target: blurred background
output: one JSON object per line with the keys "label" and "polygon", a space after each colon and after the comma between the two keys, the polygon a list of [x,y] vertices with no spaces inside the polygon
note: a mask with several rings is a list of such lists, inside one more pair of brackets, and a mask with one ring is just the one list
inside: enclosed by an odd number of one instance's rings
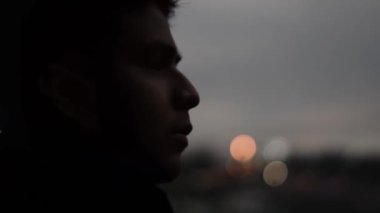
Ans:
{"label": "blurred background", "polygon": [[380,41],[380,0],[184,0],[171,23],[174,36],[184,57],[179,68],[190,78],[201,94],[201,104],[190,113],[195,128],[190,138],[191,142],[183,159],[183,174],[175,183],[162,186],[168,191],[176,212],[378,212],[380,208],[379,200],[380,194]]}
{"label": "blurred background", "polygon": [[[183,157],[183,173],[175,182],[161,186],[167,191],[175,211],[179,213],[217,213],[358,212],[378,212],[380,208],[380,102],[380,0],[182,0],[176,15],[171,22],[173,33],[184,58],[179,67],[198,89],[201,97],[201,104],[191,112],[192,122],[195,128],[190,138],[190,144]],[[18,46],[21,33],[17,27],[24,12],[15,0],[12,11],[6,17],[5,32],[2,45],[7,51],[0,70],[8,70],[8,76],[0,72],[0,97],[3,101],[0,105],[0,141],[7,137],[23,137],[16,131],[20,124],[20,114],[16,104],[19,100],[14,96],[17,84],[7,79],[16,79]]]}

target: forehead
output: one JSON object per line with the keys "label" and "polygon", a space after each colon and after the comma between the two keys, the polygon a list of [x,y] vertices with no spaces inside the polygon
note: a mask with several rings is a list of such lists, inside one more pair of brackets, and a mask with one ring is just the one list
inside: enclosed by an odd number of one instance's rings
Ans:
{"label": "forehead", "polygon": [[137,47],[137,48],[148,45],[152,43],[161,43],[176,48],[174,40],[171,34],[170,29],[168,22],[166,18],[163,14],[157,7],[153,6],[148,6],[137,13],[129,14],[123,14],[121,18],[121,36],[120,41],[122,46],[133,47]]}

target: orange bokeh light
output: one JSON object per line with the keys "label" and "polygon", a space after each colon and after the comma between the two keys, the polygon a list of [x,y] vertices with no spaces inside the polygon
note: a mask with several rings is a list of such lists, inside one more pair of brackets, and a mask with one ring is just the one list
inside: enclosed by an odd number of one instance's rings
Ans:
{"label": "orange bokeh light", "polygon": [[233,159],[240,162],[246,162],[252,159],[256,152],[256,143],[255,141],[251,136],[247,135],[238,135],[231,141],[230,148],[230,153]]}

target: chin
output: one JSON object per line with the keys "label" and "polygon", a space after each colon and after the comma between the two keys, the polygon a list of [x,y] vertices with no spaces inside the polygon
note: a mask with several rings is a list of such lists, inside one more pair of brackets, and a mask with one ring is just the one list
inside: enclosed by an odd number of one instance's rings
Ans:
{"label": "chin", "polygon": [[160,175],[155,178],[155,182],[158,183],[158,184],[171,182],[178,178],[179,174],[179,172],[175,173],[173,173],[167,174],[169,173],[163,174]]}
{"label": "chin", "polygon": [[163,162],[162,163],[159,170],[156,174],[155,181],[157,183],[165,183],[173,181],[179,177],[181,169],[179,156],[175,159],[168,159]]}

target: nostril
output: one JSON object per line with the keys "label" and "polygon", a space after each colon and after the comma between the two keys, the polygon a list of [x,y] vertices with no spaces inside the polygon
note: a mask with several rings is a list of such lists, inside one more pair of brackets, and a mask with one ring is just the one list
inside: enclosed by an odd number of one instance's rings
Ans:
{"label": "nostril", "polygon": [[194,89],[190,90],[192,91],[187,91],[183,93],[182,98],[183,103],[182,104],[184,108],[189,109],[196,107],[199,103],[200,99],[198,94],[196,90]]}
{"label": "nostril", "polygon": [[177,88],[176,96],[175,97],[175,101],[178,108],[185,109],[187,110],[195,107],[199,104],[200,100],[199,94],[195,88],[191,83],[186,77],[182,75],[182,81],[180,85],[181,86]]}
{"label": "nostril", "polygon": [[199,98],[198,94],[193,92],[187,91],[183,91],[175,97],[174,101],[176,106],[176,108],[182,109],[186,109],[187,110],[193,108],[199,104]]}
{"label": "nostril", "polygon": [[199,104],[200,100],[199,94],[195,88],[193,86],[193,91],[191,95],[190,96],[192,97],[188,98],[191,100],[189,102],[190,108],[194,108],[195,107]]}

